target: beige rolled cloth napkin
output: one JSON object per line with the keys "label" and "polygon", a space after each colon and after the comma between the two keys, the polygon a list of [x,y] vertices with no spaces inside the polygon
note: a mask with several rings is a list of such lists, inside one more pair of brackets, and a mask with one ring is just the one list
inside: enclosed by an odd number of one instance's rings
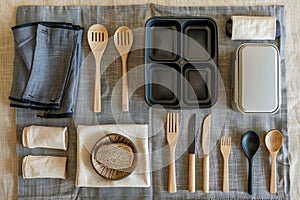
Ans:
{"label": "beige rolled cloth napkin", "polygon": [[231,17],[232,21],[232,40],[274,40],[276,36],[276,18],[272,16],[233,16]]}
{"label": "beige rolled cloth napkin", "polygon": [[30,127],[25,127],[23,130],[23,134],[22,138],[24,147],[33,148],[47,148],[56,149],[67,150],[68,138],[68,136],[67,127],[60,127],[40,126],[28,126]]}
{"label": "beige rolled cloth napkin", "polygon": [[55,178],[66,179],[66,166],[67,158],[65,157],[44,156],[33,156],[29,155],[23,158],[22,166],[22,170],[23,178],[27,179],[34,178]]}

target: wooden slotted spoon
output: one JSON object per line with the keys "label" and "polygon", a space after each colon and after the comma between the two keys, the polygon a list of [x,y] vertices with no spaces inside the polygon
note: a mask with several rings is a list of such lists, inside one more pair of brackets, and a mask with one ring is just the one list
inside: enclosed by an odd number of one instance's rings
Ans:
{"label": "wooden slotted spoon", "polygon": [[125,26],[120,26],[116,31],[114,35],[114,42],[116,47],[118,51],[121,56],[122,62],[122,111],[125,112],[129,111],[128,89],[127,72],[127,62],[128,54],[132,46],[133,42],[133,34],[131,30],[127,27]]}
{"label": "wooden slotted spoon", "polygon": [[94,112],[99,113],[97,112],[101,112],[101,63],[101,59],[107,45],[108,39],[108,33],[106,29],[103,25],[97,24],[93,24],[89,29],[87,34],[88,40],[89,45],[94,56],[96,65],[95,85],[94,96]]}

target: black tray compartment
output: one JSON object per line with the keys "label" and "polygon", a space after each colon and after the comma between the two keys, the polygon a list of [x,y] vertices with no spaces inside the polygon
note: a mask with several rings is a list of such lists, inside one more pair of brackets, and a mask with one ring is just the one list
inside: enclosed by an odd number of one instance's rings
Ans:
{"label": "black tray compartment", "polygon": [[193,61],[199,61],[208,60],[211,58],[215,60],[215,57],[217,53],[217,29],[216,25],[213,20],[205,19],[192,19],[187,21],[183,24],[183,28],[182,32],[184,33],[183,40],[183,58],[190,62]]}
{"label": "black tray compartment", "polygon": [[178,104],[178,100],[180,88],[180,77],[181,75],[179,66],[173,63],[152,63],[147,66],[148,76],[147,74],[146,97],[147,100],[151,105],[156,104],[161,104],[176,105]]}
{"label": "black tray compartment", "polygon": [[149,46],[148,50],[149,50],[147,53],[150,59],[154,61],[173,61],[173,62],[179,59],[181,57],[178,55],[180,51],[180,39],[178,36],[179,33],[181,28],[179,23],[175,20],[157,20],[150,22],[149,26],[150,26],[147,30],[147,36],[149,39]]}
{"label": "black tray compartment", "polygon": [[184,79],[182,81],[183,100],[186,105],[194,106],[198,106],[202,108],[209,107],[214,104],[217,99],[217,88],[215,82],[217,80],[216,76],[218,72],[215,66],[208,63],[187,63],[183,68]]}

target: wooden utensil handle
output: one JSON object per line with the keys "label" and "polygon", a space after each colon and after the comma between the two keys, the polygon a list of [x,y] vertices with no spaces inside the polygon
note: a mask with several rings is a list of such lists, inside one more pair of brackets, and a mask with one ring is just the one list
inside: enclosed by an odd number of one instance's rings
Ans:
{"label": "wooden utensil handle", "polygon": [[224,157],[224,162],[223,177],[223,192],[229,192],[229,188],[228,173],[228,157],[226,157],[225,159]]}
{"label": "wooden utensil handle", "polygon": [[195,192],[195,154],[189,154],[189,177],[188,182],[189,180],[188,191],[191,192]]}
{"label": "wooden utensil handle", "polygon": [[271,174],[270,187],[270,191],[271,193],[275,193],[277,192],[276,177],[276,156],[273,156],[272,154],[272,159]]}
{"label": "wooden utensil handle", "polygon": [[204,193],[208,193],[209,191],[209,156],[208,154],[204,154],[203,165],[203,191]]}
{"label": "wooden utensil handle", "polygon": [[128,88],[127,71],[127,53],[126,55],[122,55],[122,111],[124,112],[128,112],[129,110],[128,93]]}
{"label": "wooden utensil handle", "polygon": [[170,147],[170,158],[169,173],[168,190],[168,192],[172,193],[177,192],[176,176],[175,159],[175,147]]}
{"label": "wooden utensil handle", "polygon": [[94,112],[97,113],[101,112],[101,70],[100,63],[101,58],[95,57],[96,67],[95,83],[94,98]]}

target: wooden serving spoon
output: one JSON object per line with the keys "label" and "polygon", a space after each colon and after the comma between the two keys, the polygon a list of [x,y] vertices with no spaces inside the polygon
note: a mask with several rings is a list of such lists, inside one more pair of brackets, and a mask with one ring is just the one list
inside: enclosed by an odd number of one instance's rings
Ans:
{"label": "wooden serving spoon", "polygon": [[127,72],[127,62],[128,54],[132,46],[133,42],[133,34],[131,30],[126,26],[120,26],[116,31],[114,35],[114,42],[116,47],[118,51],[121,56],[122,62],[122,111],[125,112],[129,111],[128,89]]}
{"label": "wooden serving spoon", "polygon": [[278,130],[270,130],[267,134],[265,138],[265,143],[268,150],[271,156],[272,160],[271,172],[270,191],[271,193],[275,193],[277,192],[276,177],[276,160],[277,154],[281,147],[282,143],[282,135],[280,131]]}
{"label": "wooden serving spoon", "polygon": [[96,64],[95,86],[94,95],[94,112],[99,113],[97,112],[101,112],[101,59],[107,45],[108,39],[108,33],[106,29],[103,25],[97,24],[93,24],[89,29],[87,34],[88,40],[89,45],[94,56]]}

